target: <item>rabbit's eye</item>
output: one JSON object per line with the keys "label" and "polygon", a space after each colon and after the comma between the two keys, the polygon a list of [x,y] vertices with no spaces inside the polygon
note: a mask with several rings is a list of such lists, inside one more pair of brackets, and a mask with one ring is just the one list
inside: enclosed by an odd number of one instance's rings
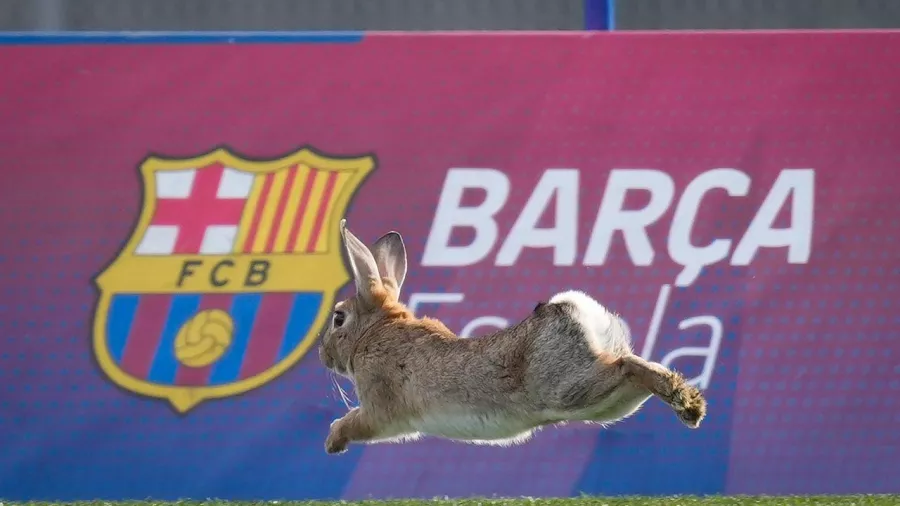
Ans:
{"label": "rabbit's eye", "polygon": [[335,311],[333,315],[333,326],[337,328],[344,324],[346,318],[346,314],[342,311]]}

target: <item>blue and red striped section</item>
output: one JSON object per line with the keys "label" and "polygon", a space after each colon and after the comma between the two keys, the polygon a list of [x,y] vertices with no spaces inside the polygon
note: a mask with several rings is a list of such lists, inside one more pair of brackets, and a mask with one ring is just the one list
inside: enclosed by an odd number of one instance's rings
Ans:
{"label": "blue and red striped section", "polygon": [[[323,297],[322,293],[301,292],[297,293],[186,294],[116,294],[112,296],[107,323],[107,344],[112,358],[124,372],[136,378],[160,385],[205,386],[224,385],[252,377],[270,368],[288,356],[307,336],[321,307]],[[219,360],[207,367],[188,367],[179,363],[174,354],[175,339],[180,327],[198,312],[205,309],[220,309],[229,313],[234,323],[234,332],[230,346]]]}

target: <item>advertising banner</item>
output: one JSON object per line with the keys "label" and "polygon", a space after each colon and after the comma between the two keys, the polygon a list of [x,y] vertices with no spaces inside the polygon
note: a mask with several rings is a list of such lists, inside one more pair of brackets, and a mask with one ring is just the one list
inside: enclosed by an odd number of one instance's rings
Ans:
{"label": "advertising banner", "polygon": [[[900,34],[891,32],[748,33],[346,34],[316,37],[92,37],[2,39],[0,87],[0,280],[0,497],[11,499],[204,498],[259,499],[616,494],[751,494],[900,492],[900,107]],[[634,416],[607,428],[582,424],[546,428],[519,447],[486,447],[429,439],[404,444],[354,445],[342,456],[325,455],[328,426],[355,402],[351,384],[326,372],[315,350],[335,301],[352,293],[337,227],[342,218],[368,244],[392,229],[403,234],[411,262],[401,298],[418,314],[439,318],[465,339],[517,322],[559,290],[581,289],[624,317],[635,339],[635,353],[679,370],[706,394],[709,415],[697,430],[686,429],[660,400],[652,399]]]}

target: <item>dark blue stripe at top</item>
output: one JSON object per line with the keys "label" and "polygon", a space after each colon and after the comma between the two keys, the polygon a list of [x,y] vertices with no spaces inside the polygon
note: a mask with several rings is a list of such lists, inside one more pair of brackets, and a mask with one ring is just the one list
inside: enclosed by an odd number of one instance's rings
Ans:
{"label": "dark blue stripe at top", "polygon": [[584,18],[585,30],[613,30],[615,26],[615,4],[616,0],[584,0]]}
{"label": "dark blue stripe at top", "polygon": [[272,31],[260,32],[252,31],[156,32],[152,31],[120,32],[80,32],[76,31],[36,32],[0,32],[0,45],[93,45],[190,44],[208,44],[303,43],[338,44],[356,43],[362,41],[365,32],[349,31],[308,31],[286,32]]}

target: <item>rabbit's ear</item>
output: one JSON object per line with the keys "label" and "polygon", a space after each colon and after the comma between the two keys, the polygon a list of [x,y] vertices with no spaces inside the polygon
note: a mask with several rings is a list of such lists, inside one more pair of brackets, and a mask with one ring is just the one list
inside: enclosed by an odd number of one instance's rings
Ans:
{"label": "rabbit's ear", "polygon": [[372,302],[374,290],[382,286],[380,275],[374,258],[368,247],[346,228],[346,220],[342,219],[340,223],[340,230],[345,250],[349,259],[355,282],[357,293],[367,301]]}
{"label": "rabbit's ear", "polygon": [[379,238],[374,244],[372,248],[372,254],[375,260],[378,270],[386,285],[395,284],[395,287],[385,286],[393,289],[395,298],[399,299],[399,294],[407,272],[407,257],[404,243],[402,237],[398,232],[392,231]]}

